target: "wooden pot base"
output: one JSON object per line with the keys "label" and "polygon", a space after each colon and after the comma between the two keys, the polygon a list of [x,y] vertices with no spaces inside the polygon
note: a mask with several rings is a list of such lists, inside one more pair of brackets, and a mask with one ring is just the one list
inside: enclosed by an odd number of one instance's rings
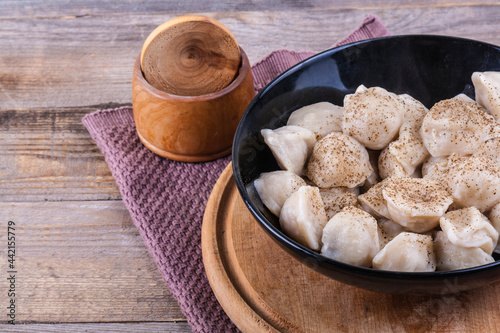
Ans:
{"label": "wooden pot base", "polygon": [[141,142],[150,150],[154,153],[158,155],[172,160],[184,162],[199,162],[213,160],[226,156],[230,154],[232,150],[232,146],[218,152],[211,154],[196,155],[178,154],[161,149],[157,147],[152,144],[141,135],[139,131],[136,132]]}
{"label": "wooden pot base", "polygon": [[[364,290],[332,280],[316,272],[292,258],[273,241],[257,223],[244,204],[236,187],[230,164],[223,173],[215,186],[207,204],[202,229],[202,244],[203,258],[208,279],[219,302],[232,321],[244,332],[431,332],[491,332],[495,331],[500,315],[497,310],[500,305],[500,284],[470,291],[439,296],[412,296],[383,294]],[[458,288],[450,283],[449,288]]]}

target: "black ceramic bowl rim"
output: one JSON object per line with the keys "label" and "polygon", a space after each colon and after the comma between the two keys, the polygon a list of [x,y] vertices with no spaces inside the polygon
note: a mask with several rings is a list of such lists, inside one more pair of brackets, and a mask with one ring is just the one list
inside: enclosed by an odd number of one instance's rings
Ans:
{"label": "black ceramic bowl rim", "polygon": [[312,56],[298,63],[281,74],[269,83],[256,95],[243,114],[235,134],[232,155],[232,164],[235,181],[239,192],[246,206],[262,228],[286,251],[304,258],[312,258],[309,263],[306,259],[303,263],[316,270],[316,262],[326,267],[326,269],[339,270],[354,276],[363,276],[380,280],[388,279],[410,281],[441,281],[447,279],[452,282],[454,278],[474,275],[479,272],[486,273],[500,267],[500,260],[484,265],[458,270],[426,272],[403,272],[379,270],[352,265],[328,258],[297,243],[268,221],[259,208],[255,206],[250,197],[240,171],[240,166],[238,157],[242,136],[243,124],[258,102],[272,87],[279,85],[281,81],[289,75],[313,63],[319,58],[327,56],[354,46],[358,46],[369,43],[377,43],[385,40],[415,38],[428,38],[432,40],[454,40],[481,44],[493,48],[500,49],[499,47],[491,44],[463,38],[435,35],[396,35],[385,37],[375,38],[352,43],[330,49]]}

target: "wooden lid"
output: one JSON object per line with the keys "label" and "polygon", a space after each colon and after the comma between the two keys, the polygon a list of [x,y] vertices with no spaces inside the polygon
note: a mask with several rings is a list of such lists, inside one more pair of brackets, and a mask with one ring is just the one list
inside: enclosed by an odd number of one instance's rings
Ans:
{"label": "wooden lid", "polygon": [[171,94],[185,96],[197,96],[212,93],[220,90],[229,85],[237,75],[241,60],[239,47],[234,37],[228,29],[218,21],[207,17],[196,15],[186,15],[169,20],[158,27],[149,35],[143,46],[141,54],[141,68],[148,83],[160,90]]}

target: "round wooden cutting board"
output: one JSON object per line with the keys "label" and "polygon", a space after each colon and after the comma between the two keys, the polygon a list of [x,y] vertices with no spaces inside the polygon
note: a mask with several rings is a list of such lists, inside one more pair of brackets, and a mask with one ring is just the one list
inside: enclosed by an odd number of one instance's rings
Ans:
{"label": "round wooden cutting board", "polygon": [[497,332],[500,318],[500,284],[467,292],[459,292],[461,287],[450,282],[449,288],[457,293],[440,296],[417,296],[391,295],[367,291],[336,282],[316,272],[292,258],[274,242],[256,222],[244,204],[237,190],[230,164],[223,173],[215,186],[207,204],[202,229],[202,242],[203,258],[208,279],[219,302],[232,321],[244,332],[446,332]]}

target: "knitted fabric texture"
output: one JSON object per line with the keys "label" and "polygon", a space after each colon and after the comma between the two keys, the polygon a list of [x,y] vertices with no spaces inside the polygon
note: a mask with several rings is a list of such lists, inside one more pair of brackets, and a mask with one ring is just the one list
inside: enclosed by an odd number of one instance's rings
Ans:
{"label": "knitted fabric texture", "polygon": [[[222,309],[212,291],[206,276],[202,259],[201,244],[201,226],[206,203],[214,185],[221,173],[231,160],[230,156],[203,163],[188,163],[178,162],[163,158],[151,152],[142,144],[137,136],[131,106],[97,111],[84,117],[83,123],[101,151],[115,179],[124,202],[149,251],[164,279],[171,293],[175,297],[194,332],[233,332],[238,330]],[[308,57],[312,56],[315,52],[296,52],[284,50],[273,52],[252,67],[256,90],[257,92],[278,75],[293,65]],[[387,30],[377,17],[369,15],[357,29],[334,46],[341,45],[359,40],[390,35]]]}

